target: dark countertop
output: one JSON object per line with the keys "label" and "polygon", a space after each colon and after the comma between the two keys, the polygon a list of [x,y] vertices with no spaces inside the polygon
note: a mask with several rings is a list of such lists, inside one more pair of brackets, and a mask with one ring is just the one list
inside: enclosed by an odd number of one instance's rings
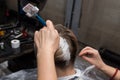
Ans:
{"label": "dark countertop", "polygon": [[3,50],[0,49],[0,63],[4,61],[13,59],[17,57],[19,57],[25,54],[28,54],[34,51],[34,44],[33,43],[29,43],[20,45],[20,48],[16,49],[12,49],[11,46],[6,43],[5,45],[5,49]]}

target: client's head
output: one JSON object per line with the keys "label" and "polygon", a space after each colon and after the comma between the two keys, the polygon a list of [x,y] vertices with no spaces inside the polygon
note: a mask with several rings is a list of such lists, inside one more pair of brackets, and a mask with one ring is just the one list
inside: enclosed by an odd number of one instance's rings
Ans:
{"label": "client's head", "polygon": [[77,51],[77,40],[75,36],[72,31],[63,26],[64,25],[59,24],[54,26],[56,27],[55,28],[58,32],[60,36],[59,49],[56,51],[55,56],[55,65],[60,68],[63,69],[61,68],[66,68],[70,65],[74,65],[74,63]]}

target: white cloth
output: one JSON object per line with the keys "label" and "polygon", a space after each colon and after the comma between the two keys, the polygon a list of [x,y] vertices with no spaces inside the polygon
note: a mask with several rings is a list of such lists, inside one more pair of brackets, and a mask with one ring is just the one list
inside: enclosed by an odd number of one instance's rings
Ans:
{"label": "white cloth", "polygon": [[79,69],[75,69],[75,71],[76,73],[72,75],[62,77],[58,77],[58,80],[70,80],[76,77],[78,77],[78,79],[76,80],[83,80],[80,75],[81,75],[81,71]]}

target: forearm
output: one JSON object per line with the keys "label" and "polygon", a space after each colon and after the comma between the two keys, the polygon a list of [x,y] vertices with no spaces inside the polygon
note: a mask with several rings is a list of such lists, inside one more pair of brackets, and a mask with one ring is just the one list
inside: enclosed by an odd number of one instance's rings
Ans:
{"label": "forearm", "polygon": [[[104,67],[102,67],[99,69],[109,76],[112,77],[116,71],[116,69],[108,65],[104,65]],[[114,80],[120,80],[120,71],[118,71],[114,78]]]}
{"label": "forearm", "polygon": [[39,54],[38,52],[37,59],[38,73],[38,80],[57,80],[57,77],[55,67],[54,59],[54,55],[52,55],[46,54],[51,52],[48,51],[47,53],[44,52],[43,54],[43,51],[41,55],[41,53]]}

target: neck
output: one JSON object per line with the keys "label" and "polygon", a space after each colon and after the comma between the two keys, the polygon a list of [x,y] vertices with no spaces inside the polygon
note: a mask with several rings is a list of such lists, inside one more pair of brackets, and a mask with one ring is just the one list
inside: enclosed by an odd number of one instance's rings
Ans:
{"label": "neck", "polygon": [[68,67],[64,69],[59,69],[61,68],[56,67],[57,75],[57,77],[62,77],[75,74],[74,66],[68,66]]}

